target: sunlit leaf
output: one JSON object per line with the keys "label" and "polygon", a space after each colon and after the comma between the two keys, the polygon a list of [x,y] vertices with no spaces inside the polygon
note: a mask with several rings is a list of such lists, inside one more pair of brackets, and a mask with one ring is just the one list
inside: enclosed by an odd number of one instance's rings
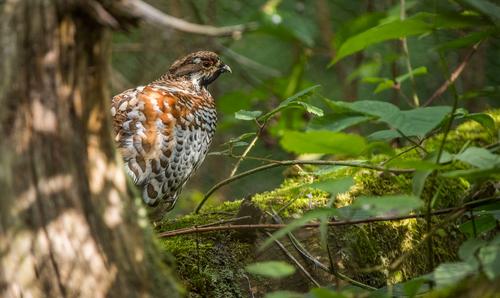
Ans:
{"label": "sunlit leaf", "polygon": [[310,153],[333,154],[339,154],[351,156],[359,156],[365,150],[366,142],[363,137],[358,135],[327,131],[310,131],[304,132],[290,131],[286,131],[283,135],[280,143],[285,150],[299,154]]}
{"label": "sunlit leaf", "polygon": [[295,272],[295,267],[285,262],[281,261],[269,261],[265,262],[259,262],[248,265],[245,268],[246,271],[253,274],[273,278],[280,278],[285,277],[291,275]]}

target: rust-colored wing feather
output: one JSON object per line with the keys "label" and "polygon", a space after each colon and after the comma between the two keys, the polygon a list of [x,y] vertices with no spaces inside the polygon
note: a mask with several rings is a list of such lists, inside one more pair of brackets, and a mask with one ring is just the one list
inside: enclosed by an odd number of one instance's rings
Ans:
{"label": "rust-colored wing feather", "polygon": [[159,199],[164,199],[173,205],[180,191],[188,179],[205,158],[215,129],[216,115],[213,100],[208,92],[197,94],[182,86],[177,86],[173,83],[169,84],[153,84],[128,90],[114,97],[112,102],[111,113],[114,119],[115,139],[126,164],[126,169],[136,184],[143,188],[143,199],[147,204],[155,205]]}

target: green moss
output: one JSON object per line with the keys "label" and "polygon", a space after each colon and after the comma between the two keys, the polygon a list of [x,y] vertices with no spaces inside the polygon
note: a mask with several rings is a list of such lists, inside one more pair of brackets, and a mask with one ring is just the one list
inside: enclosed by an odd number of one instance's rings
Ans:
{"label": "green moss", "polygon": [[[337,227],[329,230],[329,242],[340,270],[355,279],[377,287],[382,286],[387,282],[396,283],[423,274],[431,270],[425,247],[421,242],[426,230],[425,220],[419,219],[410,219],[401,221],[372,223],[364,225]],[[169,252],[175,257],[177,264],[177,271],[189,293],[190,297],[245,297],[245,292],[240,285],[246,284],[246,278],[242,268],[249,262],[255,261],[256,244],[243,242],[234,237],[235,232],[219,232],[199,235],[190,235],[161,239],[161,244],[164,250]],[[347,192],[336,197],[335,206],[340,207],[351,204],[358,196],[367,195],[412,194],[413,175],[409,174],[398,175],[376,171],[349,167],[316,167],[303,167],[307,172],[299,172],[284,181],[281,186],[271,191],[254,195],[252,201],[263,211],[276,211],[285,219],[289,221],[312,209],[324,206],[330,199],[328,193],[307,186],[312,182],[348,176],[355,178],[355,185]],[[427,178],[421,198],[426,201],[433,200],[433,208],[444,208],[454,206],[461,203],[471,189],[470,183],[463,179],[451,179],[443,178],[438,175],[432,175]],[[208,224],[231,218],[237,214],[242,200],[205,207],[202,214],[195,215],[191,214],[161,222],[157,229],[163,231]],[[477,123],[468,122],[459,126],[449,134],[445,147],[451,153],[457,153],[466,142],[480,147],[494,141],[494,137]],[[438,235],[433,235],[434,264],[457,259],[456,252],[464,236],[453,226],[449,226]],[[443,136],[439,134],[427,140],[424,145],[428,151],[438,150]],[[310,249],[327,263],[316,237],[306,239]],[[387,269],[389,264],[404,254],[409,255],[397,270],[389,273]],[[415,149],[403,155],[402,159],[421,159],[419,151]],[[375,163],[383,162],[389,157],[382,155],[370,157],[370,162]],[[464,166],[457,163],[451,163],[450,168]],[[495,113],[496,121],[500,121],[500,113]],[[434,224],[439,223],[439,219],[433,219]],[[405,148],[396,150],[401,153]]]}

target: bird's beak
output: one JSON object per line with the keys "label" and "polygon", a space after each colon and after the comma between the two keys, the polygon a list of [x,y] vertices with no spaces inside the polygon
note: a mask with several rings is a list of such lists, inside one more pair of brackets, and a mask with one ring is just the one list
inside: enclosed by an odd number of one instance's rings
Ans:
{"label": "bird's beak", "polygon": [[220,68],[220,69],[222,73],[227,72],[232,73],[232,72],[231,68],[227,65],[223,64]]}

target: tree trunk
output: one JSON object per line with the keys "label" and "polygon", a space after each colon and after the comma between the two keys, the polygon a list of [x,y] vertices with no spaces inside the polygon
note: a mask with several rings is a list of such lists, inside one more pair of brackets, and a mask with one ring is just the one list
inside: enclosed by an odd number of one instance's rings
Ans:
{"label": "tree trunk", "polygon": [[110,132],[110,120],[107,115],[110,97],[108,93],[109,47],[110,35],[105,25],[117,27],[131,21],[106,9],[115,1],[45,0],[7,0],[0,7],[0,134],[0,297],[48,297],[161,296],[176,297],[178,291],[169,271],[161,261],[141,205],[126,195],[126,178],[116,157]]}

